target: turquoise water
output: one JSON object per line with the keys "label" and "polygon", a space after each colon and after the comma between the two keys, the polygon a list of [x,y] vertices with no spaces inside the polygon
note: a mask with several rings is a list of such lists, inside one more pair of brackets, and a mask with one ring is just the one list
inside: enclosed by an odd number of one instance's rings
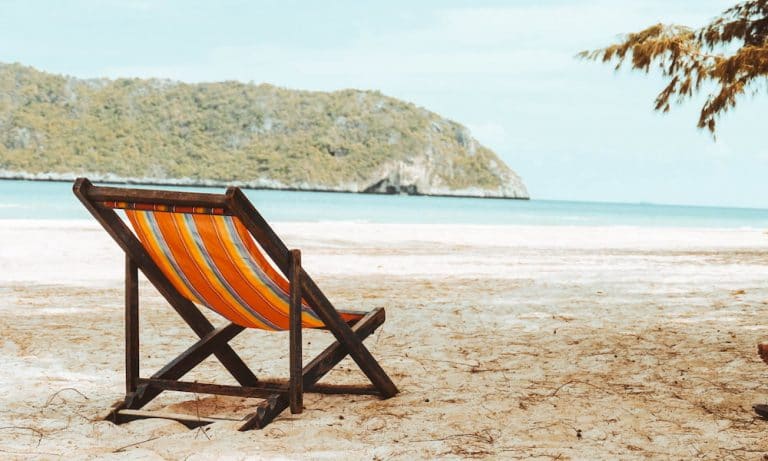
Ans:
{"label": "turquoise water", "polygon": [[[527,201],[413,196],[255,190],[249,190],[245,192],[266,219],[273,221],[340,221],[402,223],[436,223],[554,225],[582,225],[741,228],[768,228],[768,210],[761,209],[583,202],[536,200]],[[90,216],[72,193],[70,182],[0,181],[0,219],[86,219]],[[223,192],[224,188],[160,187],[173,190],[191,190],[216,193]]]}

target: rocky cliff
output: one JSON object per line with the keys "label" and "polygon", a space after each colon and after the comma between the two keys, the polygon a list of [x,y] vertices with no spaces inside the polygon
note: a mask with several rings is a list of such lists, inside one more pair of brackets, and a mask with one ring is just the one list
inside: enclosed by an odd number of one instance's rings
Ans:
{"label": "rocky cliff", "polygon": [[0,177],[27,177],[37,179],[69,179],[83,174],[101,180],[178,184],[235,185],[262,188],[521,198],[529,197],[521,180],[495,153],[479,144],[463,126],[417,106],[371,91],[346,90],[329,93],[290,90],[264,84],[258,85],[235,82],[192,84],[162,80],[120,79],[83,80],[40,72],[17,64],[0,64]]}

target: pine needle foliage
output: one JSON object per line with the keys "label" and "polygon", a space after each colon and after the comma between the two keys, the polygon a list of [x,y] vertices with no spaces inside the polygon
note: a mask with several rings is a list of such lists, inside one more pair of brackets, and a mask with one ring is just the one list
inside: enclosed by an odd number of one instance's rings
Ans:
{"label": "pine needle foliage", "polygon": [[707,129],[714,134],[718,117],[736,106],[737,100],[745,94],[755,95],[762,89],[768,75],[768,0],[750,0],[741,2],[726,10],[708,24],[698,29],[677,25],[655,24],[641,31],[624,36],[620,42],[601,49],[581,52],[579,58],[615,63],[616,70],[627,64],[633,69],[648,72],[656,68],[669,81],[656,97],[655,109],[664,112],[670,111],[670,102],[682,102],[701,90],[703,84],[712,82],[713,86],[700,112],[698,127]]}

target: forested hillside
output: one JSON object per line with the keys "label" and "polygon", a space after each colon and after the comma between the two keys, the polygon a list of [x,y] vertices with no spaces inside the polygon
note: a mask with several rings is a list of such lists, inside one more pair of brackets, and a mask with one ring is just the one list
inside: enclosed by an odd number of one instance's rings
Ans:
{"label": "forested hillside", "polygon": [[371,91],[346,90],[331,93],[290,90],[264,84],[258,85],[235,82],[191,84],[164,80],[108,79],[85,80],[45,73],[17,64],[0,64],[0,169],[5,177],[20,174],[59,178],[87,174],[96,178],[147,180],[154,182],[225,183],[256,187],[518,197],[528,197],[521,180],[492,151],[480,145],[463,126],[414,105]]}

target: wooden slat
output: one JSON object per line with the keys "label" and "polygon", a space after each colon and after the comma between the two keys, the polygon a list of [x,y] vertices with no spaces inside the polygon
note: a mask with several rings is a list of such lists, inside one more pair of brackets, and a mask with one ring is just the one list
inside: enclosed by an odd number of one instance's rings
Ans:
{"label": "wooden slat", "polygon": [[289,314],[289,398],[291,413],[298,414],[302,412],[303,404],[302,353],[302,311],[300,275],[302,270],[301,265],[301,254],[299,250],[290,250],[290,256],[289,275],[290,291]]}
{"label": "wooden slat", "polygon": [[139,335],[139,304],[138,281],[138,269],[136,265],[127,254],[125,260],[125,352],[126,394],[133,394],[137,389],[137,381],[139,377],[139,352],[140,348]]}
{"label": "wooden slat", "polygon": [[138,383],[152,387],[156,387],[163,390],[198,393],[204,394],[225,395],[252,398],[264,398],[280,391],[287,391],[288,385],[272,386],[261,382],[256,386],[243,386],[223,385],[204,383],[180,381],[169,379],[145,378],[141,378]]}
{"label": "wooden slat", "polygon": [[227,343],[246,328],[233,323],[227,325],[214,330],[202,338],[175,359],[170,362],[153,375],[154,378],[178,379],[195,366]]}
{"label": "wooden slat", "polygon": [[[150,387],[156,387],[163,390],[243,397],[248,398],[260,398],[267,397],[273,394],[289,392],[290,382],[286,380],[261,381],[255,386],[236,386],[153,378],[138,378],[138,384]],[[378,390],[372,386],[325,384],[317,383],[304,390],[305,392],[325,394],[379,395]]]}
{"label": "wooden slat", "polygon": [[89,196],[91,200],[95,202],[110,201],[117,201],[141,203],[150,203],[168,205],[205,207],[214,208],[226,208],[225,198],[223,194],[202,193],[144,189],[92,186],[89,191]]}

